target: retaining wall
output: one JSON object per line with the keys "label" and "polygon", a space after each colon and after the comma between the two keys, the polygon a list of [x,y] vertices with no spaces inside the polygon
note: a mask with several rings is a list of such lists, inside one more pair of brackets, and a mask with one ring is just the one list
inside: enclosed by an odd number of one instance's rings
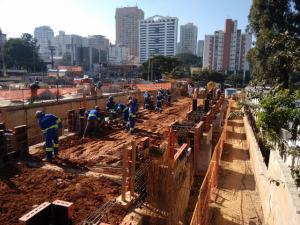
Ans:
{"label": "retaining wall", "polygon": [[[265,224],[272,225],[293,225],[300,224],[300,199],[298,191],[291,174],[290,170],[280,157],[278,151],[271,151],[270,156],[269,164],[267,168],[252,129],[250,125],[247,117],[244,117],[244,122],[247,141],[249,148],[251,166],[255,177],[256,183],[260,196],[264,217]],[[278,186],[273,182],[270,183],[269,179],[280,180],[280,185]]]}
{"label": "retaining wall", "polygon": [[[45,103],[35,104],[31,106],[20,106],[7,108],[7,121],[8,129],[13,129],[13,127],[23,125],[27,125],[28,129],[29,141],[31,143],[38,143],[43,141],[43,136],[41,130],[38,124],[38,120],[35,117],[35,112],[38,110],[42,111],[46,114],[50,113],[55,115],[62,119],[63,123],[67,117],[67,111],[73,109],[77,112],[78,109],[83,107],[83,99],[81,98],[79,99],[74,99],[56,102],[51,102]],[[129,93],[125,93],[122,95],[114,96],[114,101],[117,103],[124,103],[128,102],[127,98],[128,94],[139,99],[139,106],[143,106],[143,96],[144,92],[131,92]],[[98,104],[102,110],[106,110],[106,104],[108,100],[108,96],[103,98],[97,98],[93,99],[87,98],[86,103],[87,109],[93,109]],[[156,97],[156,91],[149,91],[149,95]],[[0,112],[0,121],[2,121],[2,116]]]}

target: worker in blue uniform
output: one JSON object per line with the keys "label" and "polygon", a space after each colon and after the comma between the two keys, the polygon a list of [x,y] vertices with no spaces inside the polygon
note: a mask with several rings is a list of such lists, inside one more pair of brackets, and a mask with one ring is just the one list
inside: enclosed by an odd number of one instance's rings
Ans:
{"label": "worker in blue uniform", "polygon": [[157,108],[161,114],[162,112],[162,103],[163,97],[159,91],[157,97],[156,95],[157,104],[155,110],[156,112]]}
{"label": "worker in blue uniform", "polygon": [[129,120],[130,132],[128,133],[133,134],[134,134],[134,129],[136,114],[136,112],[133,100],[130,100],[129,103]]}
{"label": "worker in blue uniform", "polygon": [[117,113],[121,114],[124,113],[123,122],[123,126],[126,126],[127,128],[128,123],[129,113],[129,109],[127,105],[123,104],[118,104],[118,106],[116,112]]}
{"label": "worker in blue uniform", "polygon": [[164,92],[161,86],[159,90],[156,91],[159,92],[160,92],[162,96],[162,104],[164,101],[163,96],[164,98]]}
{"label": "worker in blue uniform", "polygon": [[168,88],[167,90],[166,88],[166,94],[168,102],[171,103],[171,93]]}
{"label": "worker in blue uniform", "polygon": [[144,98],[144,107],[145,109],[149,109],[150,97],[150,95],[146,90],[143,96]]}
{"label": "worker in blue uniform", "polygon": [[85,114],[88,119],[86,128],[84,132],[83,138],[85,138],[87,135],[91,127],[95,127],[95,134],[98,130],[99,125],[100,127],[100,112],[101,110],[99,106],[96,106],[95,109],[91,110],[87,110],[85,113]]}
{"label": "worker in blue uniform", "polygon": [[46,114],[46,115],[42,112],[41,111],[37,111],[35,115],[38,120],[39,118],[38,122],[45,136],[46,142],[46,158],[42,160],[45,161],[51,161],[52,159],[52,140],[54,143],[54,157],[58,157],[58,149],[59,145],[58,140],[58,129],[63,127],[62,126],[61,119],[51,114]]}
{"label": "worker in blue uniform", "polygon": [[106,110],[109,114],[109,112],[114,112],[115,110],[115,104],[117,104],[113,101],[113,97],[111,96],[110,95],[109,100],[106,105]]}
{"label": "worker in blue uniform", "polygon": [[133,97],[129,95],[128,97],[128,101],[133,100],[133,104],[135,108],[137,114],[138,112],[138,99],[136,98],[131,98]]}

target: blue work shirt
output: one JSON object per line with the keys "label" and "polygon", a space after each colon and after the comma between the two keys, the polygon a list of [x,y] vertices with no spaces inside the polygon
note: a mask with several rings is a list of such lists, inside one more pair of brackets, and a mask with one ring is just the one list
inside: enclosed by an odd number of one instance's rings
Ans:
{"label": "blue work shirt", "polygon": [[62,128],[61,119],[51,114],[47,114],[45,115],[43,114],[40,118],[38,122],[41,128],[43,133],[46,134],[47,130],[55,128]]}
{"label": "blue work shirt", "polygon": [[115,111],[115,105],[116,103],[114,101],[110,102],[112,101],[108,101],[106,105],[106,108],[107,112]]}
{"label": "blue work shirt", "polygon": [[162,95],[159,96],[158,94],[156,97],[157,102],[158,102],[162,103],[163,97]]}
{"label": "blue work shirt", "polygon": [[166,94],[169,98],[171,96],[171,92],[168,90],[167,90]]}
{"label": "blue work shirt", "polygon": [[161,95],[165,94],[164,93],[163,89],[160,89],[156,91],[161,92]]}
{"label": "blue work shirt", "polygon": [[135,118],[136,116],[136,110],[134,105],[130,106],[129,107],[129,118]]}
{"label": "blue work shirt", "polygon": [[150,98],[150,94],[148,93],[144,93],[143,97],[145,98],[143,99]]}
{"label": "blue work shirt", "polygon": [[133,99],[133,103],[134,101],[133,105],[136,109],[137,102],[138,104],[138,100],[139,99],[135,98]]}
{"label": "blue work shirt", "polygon": [[100,120],[100,114],[98,110],[94,109],[92,110],[87,110],[85,113],[86,117],[88,117],[88,120]]}
{"label": "blue work shirt", "polygon": [[127,112],[128,114],[128,107],[124,104],[119,104],[117,109],[116,112],[117,114],[119,110],[120,111],[122,111],[119,113],[123,113],[121,112],[126,113]]}

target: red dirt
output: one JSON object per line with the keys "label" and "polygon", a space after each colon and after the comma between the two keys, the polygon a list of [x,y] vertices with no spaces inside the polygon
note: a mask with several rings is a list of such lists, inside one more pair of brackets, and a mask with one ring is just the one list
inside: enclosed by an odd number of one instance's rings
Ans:
{"label": "red dirt", "polygon": [[[153,143],[155,144],[160,142],[166,138],[168,125],[176,120],[182,120],[186,118],[186,114],[191,108],[192,99],[184,98],[185,99],[180,99],[171,106],[164,105],[162,114],[152,111],[146,111],[140,112],[138,118],[136,119],[135,134],[133,135],[128,134],[128,131],[122,130],[115,130],[112,128],[105,128],[104,133],[89,136],[85,139],[78,135],[70,137],[60,140],[59,145],[59,152],[60,160],[57,159],[51,162],[60,166],[64,166],[87,169],[98,163],[110,165],[122,165],[123,144],[128,144],[134,138],[138,141],[144,137],[151,137]],[[120,170],[97,169],[97,171],[115,175],[122,174]],[[45,157],[45,151],[41,150],[36,156],[40,159]]]}
{"label": "red dirt", "polygon": [[[43,169],[31,168],[24,165],[15,165],[6,166],[5,168],[0,169],[0,224],[17,224],[20,217],[32,210],[32,205],[38,205],[46,201],[48,202],[52,202],[57,199],[74,203],[75,207],[75,214],[76,224],[80,224],[84,220],[92,213],[109,200],[113,200],[121,194],[121,187],[110,181],[89,176],[77,175],[62,172]],[[118,224],[122,221],[126,214],[124,210],[120,208],[114,207],[111,212],[114,216],[108,220],[108,224]]]}

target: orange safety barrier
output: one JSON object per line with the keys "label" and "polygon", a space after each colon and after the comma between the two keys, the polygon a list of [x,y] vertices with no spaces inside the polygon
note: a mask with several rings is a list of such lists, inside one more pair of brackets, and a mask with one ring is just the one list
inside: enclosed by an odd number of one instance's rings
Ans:
{"label": "orange safety barrier", "polygon": [[52,94],[57,95],[57,89],[58,91],[60,96],[61,95],[68,94],[82,89],[85,87],[76,87],[74,88],[57,88],[59,89],[56,88],[48,89]]}
{"label": "orange safety barrier", "polygon": [[48,89],[25,89],[23,90],[1,90],[0,93],[0,97],[5,99],[7,100],[14,101],[18,101],[26,99],[30,99],[32,97],[36,97],[40,94],[46,91]]}
{"label": "orange safety barrier", "polygon": [[143,92],[143,91],[147,91],[156,90],[160,89],[160,87],[163,89],[171,89],[171,83],[158,83],[154,84],[136,84],[136,85],[139,89],[139,90]]}
{"label": "orange safety barrier", "polygon": [[225,126],[220,138],[215,148],[208,170],[205,177],[200,189],[200,194],[199,194],[197,203],[195,207],[194,213],[190,225],[206,225],[210,224],[210,221],[212,217],[214,208],[210,204],[215,201],[217,194],[218,181],[218,177],[220,166],[223,149],[224,142],[228,137],[228,131],[227,127],[228,121],[228,117],[231,110],[232,97],[231,97],[227,111],[226,121],[225,122]]}

